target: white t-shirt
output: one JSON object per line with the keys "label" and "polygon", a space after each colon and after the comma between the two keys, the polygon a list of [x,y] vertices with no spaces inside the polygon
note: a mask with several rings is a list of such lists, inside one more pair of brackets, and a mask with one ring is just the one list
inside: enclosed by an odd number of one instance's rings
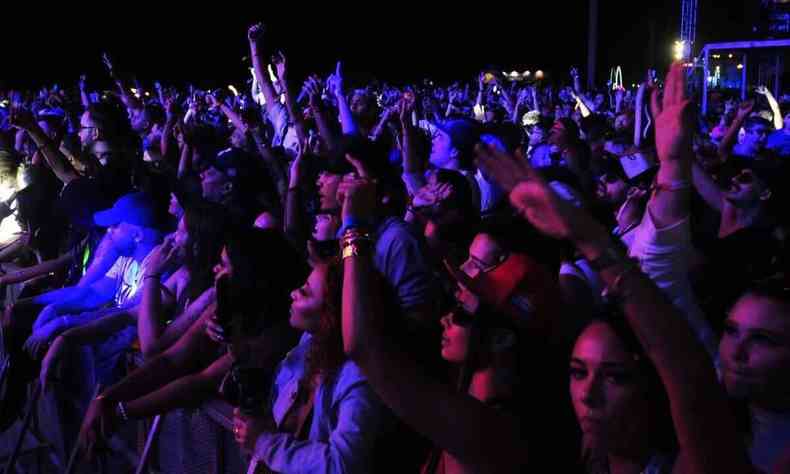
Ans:
{"label": "white t-shirt", "polygon": [[688,276],[688,261],[692,248],[690,226],[690,221],[688,217],[668,227],[657,229],[648,206],[640,224],[630,233],[629,256],[638,260],[641,268],[684,315],[698,338],[712,357],[716,358],[718,343],[713,332],[696,302]]}
{"label": "white t-shirt", "polygon": [[116,281],[114,302],[119,307],[124,305],[129,302],[137,295],[138,291],[141,287],[142,278],[151,253],[150,251],[141,263],[136,262],[132,257],[119,257],[110,269],[105,276]]}

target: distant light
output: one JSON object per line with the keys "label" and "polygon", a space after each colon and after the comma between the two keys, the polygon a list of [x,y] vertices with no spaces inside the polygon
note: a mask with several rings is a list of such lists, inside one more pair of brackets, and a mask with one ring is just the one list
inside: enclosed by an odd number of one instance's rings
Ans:
{"label": "distant light", "polygon": [[674,42],[673,49],[673,56],[676,61],[680,61],[686,57],[687,44],[684,40],[680,40]]}
{"label": "distant light", "polygon": [[236,88],[232,85],[228,85],[228,89],[235,95],[233,96],[238,96],[239,94]]}
{"label": "distant light", "polygon": [[150,96],[150,93],[146,91],[144,94],[147,98],[148,97]]}
{"label": "distant light", "polygon": [[540,80],[544,78],[544,72],[541,70],[537,70],[535,73],[535,78]]}
{"label": "distant light", "polygon": [[513,78],[517,78],[519,77],[519,73],[515,70],[510,72],[510,77]]}
{"label": "distant light", "polygon": [[732,59],[730,58],[733,58],[733,54],[729,54],[728,57],[728,58]]}
{"label": "distant light", "polygon": [[636,84],[634,83],[632,83],[632,88],[635,88],[636,86]]}
{"label": "distant light", "polygon": [[523,74],[524,77],[529,77],[531,74],[532,73],[528,70],[526,70]]}
{"label": "distant light", "polygon": [[735,67],[740,70],[744,68],[743,64],[739,64]]}

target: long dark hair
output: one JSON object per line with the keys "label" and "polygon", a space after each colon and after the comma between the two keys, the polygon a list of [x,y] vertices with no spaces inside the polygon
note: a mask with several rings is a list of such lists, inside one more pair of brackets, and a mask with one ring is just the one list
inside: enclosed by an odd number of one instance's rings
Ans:
{"label": "long dark hair", "polygon": [[235,309],[244,314],[244,331],[248,334],[254,334],[288,317],[290,305],[290,292],[302,284],[308,274],[309,267],[303,258],[280,231],[272,229],[241,228],[228,237],[226,248],[233,270],[230,284],[231,298]]}
{"label": "long dark hair", "polygon": [[[649,394],[646,398],[650,404],[649,417],[650,429],[644,434],[650,438],[651,446],[656,453],[670,454],[677,450],[677,441],[671,414],[669,399],[662,381],[654,365],[647,355],[637,337],[622,315],[617,309],[610,307],[606,312],[595,316],[580,330],[579,335],[588,327],[593,324],[604,324],[612,330],[636,364],[645,393]],[[582,458],[587,467],[587,472],[592,473],[608,472],[608,456],[605,447],[589,445],[588,440],[582,440]]]}
{"label": "long dark hair", "polygon": [[228,224],[227,212],[219,205],[207,202],[187,206],[184,216],[188,234],[188,246],[185,256],[185,265],[189,273],[190,278],[185,293],[189,299],[193,301],[213,283],[213,267],[217,264],[222,248],[227,240]]}

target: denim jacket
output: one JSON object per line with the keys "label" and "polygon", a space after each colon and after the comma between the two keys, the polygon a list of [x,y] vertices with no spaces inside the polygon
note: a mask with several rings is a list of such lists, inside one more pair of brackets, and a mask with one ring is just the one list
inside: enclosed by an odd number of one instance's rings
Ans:
{"label": "denim jacket", "polygon": [[[348,360],[341,367],[334,378],[328,382],[322,381],[315,393],[312,419],[307,440],[300,440],[290,433],[269,432],[261,434],[256,442],[254,457],[272,470],[282,474],[309,473],[369,473],[373,450],[382,419],[383,407],[357,366]],[[273,383],[271,408],[275,422],[280,426],[296,397],[299,381],[304,374],[311,336],[305,333],[296,347],[288,353],[277,369]]]}

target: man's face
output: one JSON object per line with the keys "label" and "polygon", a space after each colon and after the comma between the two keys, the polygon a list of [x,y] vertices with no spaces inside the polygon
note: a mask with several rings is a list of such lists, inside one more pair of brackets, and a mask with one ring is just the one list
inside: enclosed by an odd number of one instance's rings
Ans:
{"label": "man's face", "polygon": [[456,153],[454,148],[452,145],[450,136],[446,132],[437,129],[434,134],[432,140],[432,145],[430,159],[430,163],[436,167],[443,168],[447,166]]}
{"label": "man's face", "polygon": [[622,205],[625,201],[628,192],[629,186],[619,177],[613,174],[604,175],[599,181],[597,188],[597,197],[602,201],[616,207]]}
{"label": "man's face", "polygon": [[98,132],[95,122],[93,122],[88,112],[87,111],[82,114],[80,121],[80,128],[78,135],[81,145],[84,148],[88,147],[96,141]]}
{"label": "man's face", "polygon": [[625,131],[631,127],[632,121],[629,115],[625,114],[620,114],[615,120],[614,126],[616,131],[620,132]]}
{"label": "man's face", "polygon": [[364,116],[369,113],[371,108],[370,101],[368,97],[365,93],[361,91],[357,91],[352,95],[349,106],[352,112],[356,116]]}
{"label": "man's face", "polygon": [[532,130],[529,136],[529,145],[536,146],[544,142],[545,138],[545,134],[544,130],[540,127],[535,126]]}
{"label": "man's face", "polygon": [[730,180],[730,185],[724,193],[724,197],[731,203],[737,207],[741,208],[745,208],[757,206],[763,200],[768,198],[765,193],[766,189],[766,185],[759,180],[750,169],[744,169]]}
{"label": "man's face", "polygon": [[231,145],[235,148],[242,149],[247,149],[248,140],[247,135],[244,130],[240,129],[241,128],[236,128],[231,135],[230,140]]}
{"label": "man's face", "polygon": [[139,228],[131,224],[121,222],[108,228],[109,237],[112,243],[113,247],[120,255],[128,257],[133,255],[136,248],[136,240],[139,235]]}
{"label": "man's face", "polygon": [[604,95],[599,93],[595,97],[594,102],[596,109],[600,109],[600,107],[604,104],[605,100],[605,96]]}
{"label": "man's face", "polygon": [[332,210],[339,209],[341,206],[337,198],[337,190],[342,178],[341,175],[334,174],[326,172],[322,172],[317,179],[317,186],[319,194],[320,204],[320,208],[323,210]]}
{"label": "man's face", "polygon": [[231,184],[226,175],[214,167],[212,166],[205,170],[200,174],[203,197],[208,201],[217,203],[222,201],[223,198],[229,190],[229,185]]}
{"label": "man's face", "polygon": [[756,152],[762,151],[765,147],[769,133],[770,133],[769,127],[762,124],[756,124],[747,129],[743,139],[743,145]]}

